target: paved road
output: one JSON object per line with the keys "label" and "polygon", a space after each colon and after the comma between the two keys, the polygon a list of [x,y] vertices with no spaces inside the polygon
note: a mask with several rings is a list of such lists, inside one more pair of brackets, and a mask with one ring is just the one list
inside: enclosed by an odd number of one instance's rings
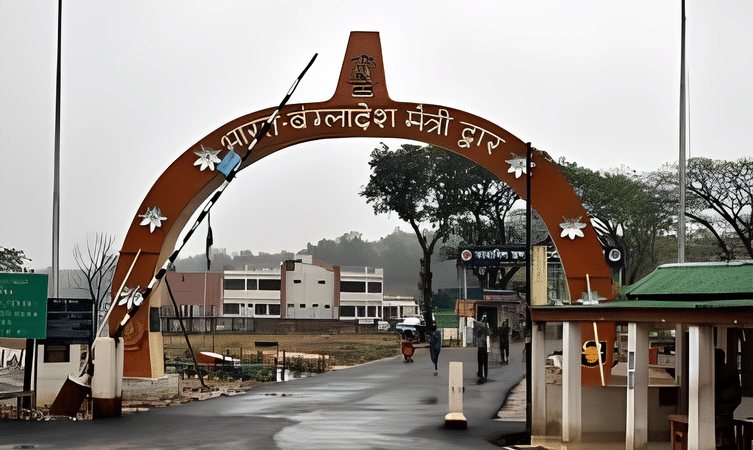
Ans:
{"label": "paved road", "polygon": [[[526,430],[523,422],[498,421],[496,414],[508,393],[525,375],[521,344],[511,346],[511,364],[490,363],[488,382],[477,384],[476,348],[443,348],[440,354],[439,370],[436,376],[426,348],[417,348],[413,364],[405,364],[400,357],[340,370],[310,378],[259,386],[241,395],[179,405],[126,415],[121,418],[74,422],[66,419],[44,422],[0,421],[0,448],[155,449],[417,449],[495,449],[501,436]],[[464,365],[464,413],[468,421],[468,430],[452,430],[444,428],[444,417],[448,410],[448,361],[462,361]]]}

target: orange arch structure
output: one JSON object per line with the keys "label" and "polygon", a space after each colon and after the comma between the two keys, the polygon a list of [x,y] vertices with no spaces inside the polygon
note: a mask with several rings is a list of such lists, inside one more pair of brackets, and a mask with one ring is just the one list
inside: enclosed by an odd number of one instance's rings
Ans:
{"label": "orange arch structure", "polygon": [[[578,299],[587,289],[586,276],[590,278],[591,290],[612,298],[615,292],[609,268],[604,259],[601,246],[578,197],[550,157],[545,152],[534,150],[532,160],[534,167],[529,175],[525,170],[526,144],[504,129],[487,120],[466,112],[439,105],[393,101],[389,98],[384,73],[380,38],[377,32],[353,32],[350,38],[335,93],[328,102],[287,105],[281,110],[264,139],[253,149],[240,170],[279,150],[300,143],[321,139],[344,137],[403,138],[432,144],[463,155],[490,170],[526,199],[526,177],[531,175],[532,206],[545,222],[559,253],[565,272],[571,298]],[[220,160],[231,148],[241,156],[245,155],[251,140],[276,108],[270,108],[240,117],[217,128],[179,156],[162,174],[145,197],[133,219],[121,250],[113,285],[120,286],[140,249],[140,253],[126,282],[127,287],[146,286],[175,249],[178,238],[192,215],[224,181],[224,176],[215,170],[202,170],[198,154],[203,148],[221,149],[217,155]],[[156,288],[124,329],[125,351],[124,376],[143,377],[158,377],[164,374],[161,333],[157,330],[150,331],[149,306],[161,306],[163,291]],[[127,312],[125,306],[116,306],[110,318],[110,329],[114,330]],[[160,216],[149,226],[143,217],[158,207]]]}

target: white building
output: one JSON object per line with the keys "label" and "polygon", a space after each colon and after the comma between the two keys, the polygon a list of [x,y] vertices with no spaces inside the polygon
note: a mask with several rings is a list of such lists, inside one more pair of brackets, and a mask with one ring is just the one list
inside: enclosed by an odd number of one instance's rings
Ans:
{"label": "white building", "polygon": [[413,297],[384,297],[384,270],[370,267],[342,268],[317,261],[310,255],[296,255],[294,259],[283,261],[278,269],[226,270],[224,274],[222,316],[227,317],[242,317],[296,319],[335,319],[368,322],[385,319],[400,319],[418,314],[418,305]]}
{"label": "white building", "polygon": [[224,272],[223,307],[223,317],[281,318],[294,319],[330,319],[372,321],[384,318],[401,318],[419,313],[416,303],[412,297],[393,297],[385,301],[383,293],[383,269],[363,267],[357,268],[342,268],[317,261],[311,255],[296,255],[294,259],[283,261],[279,269],[229,270]]}
{"label": "white building", "polygon": [[280,301],[280,308],[283,313],[282,317],[290,319],[337,319],[340,296],[338,283],[340,279],[340,267],[325,264],[315,260],[309,255],[296,255],[295,259],[283,261],[282,265]]}
{"label": "white building", "polygon": [[340,320],[365,320],[371,321],[383,318],[383,268],[348,268],[341,271],[339,287],[340,295]]}
{"label": "white building", "polygon": [[223,302],[222,315],[228,317],[246,317],[277,318],[281,317],[280,299],[281,285],[280,269],[262,269],[260,270],[230,270],[224,272],[223,293]]}
{"label": "white building", "polygon": [[383,296],[383,306],[382,317],[384,320],[391,319],[403,319],[406,317],[416,317],[420,315],[420,312],[418,306],[414,297],[400,296]]}

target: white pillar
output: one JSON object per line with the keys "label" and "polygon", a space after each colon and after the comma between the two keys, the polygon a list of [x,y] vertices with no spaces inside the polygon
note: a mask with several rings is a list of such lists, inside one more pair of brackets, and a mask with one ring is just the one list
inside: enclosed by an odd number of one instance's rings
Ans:
{"label": "white pillar", "polygon": [[463,362],[450,361],[449,365],[448,394],[448,412],[445,417],[445,426],[451,428],[456,428],[467,429],[467,420],[463,413]]}
{"label": "white pillar", "polygon": [[91,386],[93,405],[93,418],[120,417],[122,410],[122,385],[123,353],[124,349],[122,338],[117,341],[110,337],[99,337],[94,341],[92,362],[94,366],[94,373],[91,380]]}
{"label": "white pillar", "polygon": [[649,360],[648,347],[648,330],[645,324],[628,323],[628,369],[627,392],[626,433],[626,450],[646,449],[648,442],[648,364]]}
{"label": "white pillar", "polygon": [[683,414],[687,409],[687,385],[685,377],[687,357],[685,350],[685,346],[686,340],[684,332],[684,328],[682,324],[677,324],[675,331],[675,378],[678,389],[678,414]]}
{"label": "white pillar", "polygon": [[688,386],[689,391],[688,400],[688,450],[702,450],[715,449],[715,412],[714,369],[715,371],[713,332],[712,328],[708,326],[689,326],[689,366],[688,375],[689,379]]}
{"label": "white pillar", "polygon": [[582,433],[581,414],[581,358],[582,352],[581,347],[580,324],[576,322],[563,322],[563,365],[562,388],[562,442],[580,442]]}
{"label": "white pillar", "polygon": [[546,322],[536,322],[532,324],[531,373],[531,407],[532,435],[541,436],[546,434],[547,411],[546,394],[546,340],[545,336]]}

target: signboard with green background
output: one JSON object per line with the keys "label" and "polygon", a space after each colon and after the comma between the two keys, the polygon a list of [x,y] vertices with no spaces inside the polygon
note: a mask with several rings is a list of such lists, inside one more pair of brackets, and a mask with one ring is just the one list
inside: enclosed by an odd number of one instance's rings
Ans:
{"label": "signboard with green background", "polygon": [[42,339],[46,338],[47,306],[47,294],[48,278],[46,274],[19,273],[0,273],[0,337],[9,338]]}

